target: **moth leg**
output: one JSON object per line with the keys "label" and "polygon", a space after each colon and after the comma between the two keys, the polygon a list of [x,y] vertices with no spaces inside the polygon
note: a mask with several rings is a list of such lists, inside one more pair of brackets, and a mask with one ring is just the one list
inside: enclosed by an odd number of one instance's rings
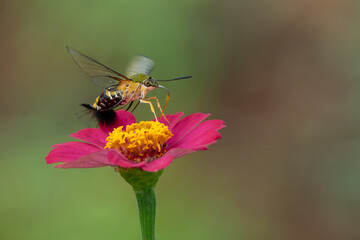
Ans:
{"label": "moth leg", "polygon": [[132,113],[133,113],[140,103],[140,102],[139,100],[131,112]]}
{"label": "moth leg", "polygon": [[140,102],[143,103],[148,103],[150,106],[151,110],[155,117],[156,121],[158,121],[154,108],[151,102],[149,101],[148,101],[141,99]]}
{"label": "moth leg", "polygon": [[133,101],[131,101],[131,102],[125,111],[128,111],[131,107],[133,103]]}
{"label": "moth leg", "polygon": [[164,109],[166,104],[165,102],[164,108],[161,108],[160,102],[159,101],[157,97],[153,96],[154,97],[149,97],[145,98],[145,100],[149,100],[154,99],[156,100],[157,106],[160,110],[161,112],[161,116],[165,117],[164,118],[168,123],[170,126],[170,123],[167,118],[166,118],[164,114]]}
{"label": "moth leg", "polygon": [[155,97],[147,97],[143,99],[146,100],[150,100],[155,99],[157,104],[157,106],[160,110],[161,112],[162,110],[162,109],[159,101],[157,97],[153,96]]}

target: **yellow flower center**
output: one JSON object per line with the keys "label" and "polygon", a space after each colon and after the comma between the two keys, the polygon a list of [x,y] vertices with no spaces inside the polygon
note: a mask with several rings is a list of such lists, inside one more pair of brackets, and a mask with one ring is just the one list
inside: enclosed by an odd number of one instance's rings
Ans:
{"label": "yellow flower center", "polygon": [[165,148],[167,140],[171,138],[174,135],[169,131],[168,127],[161,123],[156,121],[142,121],[139,123],[134,123],[130,125],[126,126],[126,130],[123,130],[123,126],[114,129],[109,135],[106,140],[107,142],[105,149],[116,149],[122,153],[128,159],[137,162],[145,161],[149,162],[161,156],[165,153]]}

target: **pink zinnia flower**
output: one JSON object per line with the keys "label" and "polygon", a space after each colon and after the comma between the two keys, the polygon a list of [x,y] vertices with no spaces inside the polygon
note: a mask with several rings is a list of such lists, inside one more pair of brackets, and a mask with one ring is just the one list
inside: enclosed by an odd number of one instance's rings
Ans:
{"label": "pink zinnia flower", "polygon": [[139,168],[145,171],[154,172],[163,169],[169,165],[174,159],[193,152],[201,150],[207,150],[207,146],[217,141],[221,136],[218,130],[225,126],[223,120],[210,120],[204,121],[210,114],[197,113],[187,116],[180,120],[184,113],[178,113],[171,115],[166,115],[167,123],[162,116],[159,120],[159,122],[151,121],[136,123],[135,117],[127,111],[120,110],[116,112],[116,119],[112,125],[99,124],[99,128],[85,128],[69,136],[85,142],[69,142],[53,145],[54,148],[45,159],[48,164],[57,163],[63,163],[56,166],[58,168],[87,168],[109,166],[125,168]]}

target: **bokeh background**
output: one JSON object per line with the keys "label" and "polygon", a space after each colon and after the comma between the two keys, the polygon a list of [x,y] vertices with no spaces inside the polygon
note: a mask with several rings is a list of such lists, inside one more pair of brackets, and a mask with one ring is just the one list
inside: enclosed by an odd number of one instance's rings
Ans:
{"label": "bokeh background", "polygon": [[[112,168],[62,170],[46,164],[44,159],[53,144],[71,140],[69,134],[88,126],[88,119],[78,118],[81,103],[91,103],[101,91],[81,72],[65,49],[67,45],[96,59],[121,73],[131,56],[140,53],[153,57],[157,65],[152,75],[159,80],[193,74],[192,79],[165,84],[172,94],[166,113],[183,111],[186,115],[196,112],[210,112],[213,119],[224,119],[228,127],[222,130],[223,139],[208,151],[193,154],[176,160],[164,173],[157,187],[158,206],[157,217],[157,239],[230,239],[292,240],[303,239],[360,239],[360,109],[360,5],[358,1],[344,0],[267,1],[263,0],[249,1],[226,0],[218,1],[193,0],[175,1],[156,0],[150,1],[49,1],[39,0],[25,1],[1,0],[0,5],[0,195],[0,239],[47,239],[140,239],[140,235],[135,198],[131,189]],[[137,119],[153,119],[147,105],[138,108],[135,112]],[[159,89],[150,93],[164,100],[167,94]]]}

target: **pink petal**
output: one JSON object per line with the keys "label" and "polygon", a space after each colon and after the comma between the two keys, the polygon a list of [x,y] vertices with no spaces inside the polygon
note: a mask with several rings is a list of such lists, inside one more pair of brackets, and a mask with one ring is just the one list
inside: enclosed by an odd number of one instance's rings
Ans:
{"label": "pink petal", "polygon": [[88,129],[83,129],[75,133],[70,135],[71,137],[90,143],[101,148],[104,148],[106,144],[106,140],[107,136],[104,132],[99,129],[95,128],[86,128]]}
{"label": "pink petal", "polygon": [[[173,128],[178,122],[183,115],[184,113],[182,112],[180,112],[175,114],[169,115],[165,115],[167,120],[170,122],[170,127],[169,124],[165,119],[163,116],[159,118],[158,117],[158,121],[164,124],[169,127],[170,132]],[[155,121],[155,120],[156,119],[152,120]]]}
{"label": "pink petal", "polygon": [[[170,153],[174,158],[174,159],[194,152],[199,150],[188,149],[176,148],[177,149],[172,149],[167,153]],[[207,150],[205,149],[198,149],[201,150]]]}
{"label": "pink petal", "polygon": [[220,120],[209,120],[202,123],[201,123],[193,130],[177,142],[168,147],[171,148],[183,148],[197,150],[207,150],[206,145],[207,146],[213,143],[217,140],[221,138],[221,134],[216,131],[218,130],[224,127],[225,127],[224,121]]}
{"label": "pink petal", "polygon": [[114,163],[108,160],[107,155],[109,151],[108,149],[104,150],[101,150],[88,155],[74,161],[59,165],[55,166],[57,168],[90,168],[108,166],[112,166],[115,164]]}
{"label": "pink petal", "polygon": [[114,130],[114,128],[116,128],[122,126],[126,126],[136,122],[135,116],[130,113],[130,112],[122,110],[119,110],[114,113],[116,113],[116,117],[114,122],[111,124],[106,125],[105,123],[99,123],[99,128],[106,134],[108,134]]}
{"label": "pink petal", "polygon": [[169,166],[173,159],[183,156],[196,151],[197,150],[187,149],[181,149],[177,148],[179,149],[172,149],[170,150],[164,155],[160,158],[152,161],[141,168],[142,170],[151,172],[155,172],[159,170],[163,169]]}
{"label": "pink petal", "polygon": [[142,167],[141,168],[142,170],[150,172],[155,172],[162,169],[166,168],[172,161],[174,158],[171,154],[171,153],[167,152],[169,153],[167,153],[161,157],[155,160],[154,160]]}
{"label": "pink petal", "polygon": [[193,129],[201,122],[209,116],[210,116],[210,114],[196,113],[187,116],[181,120],[176,124],[172,130],[172,132],[174,135],[170,140],[169,138],[168,144],[169,146],[176,142],[188,133]]}
{"label": "pink petal", "polygon": [[45,158],[47,163],[50,164],[58,162],[70,162],[78,159],[94,152],[100,151],[101,149],[100,148],[90,144],[81,142],[69,142],[65,143],[59,144],[52,146],[56,148],[52,149],[46,158]]}
{"label": "pink petal", "polygon": [[146,164],[144,163],[146,162],[135,163],[129,160],[118,151],[116,150],[110,150],[107,155],[107,158],[115,165],[125,168],[129,168],[140,167]]}

